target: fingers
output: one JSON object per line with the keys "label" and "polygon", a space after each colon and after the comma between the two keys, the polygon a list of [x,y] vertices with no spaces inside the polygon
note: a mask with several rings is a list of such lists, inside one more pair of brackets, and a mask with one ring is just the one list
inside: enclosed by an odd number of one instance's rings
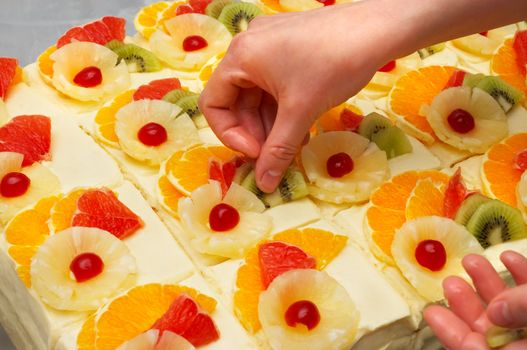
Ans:
{"label": "fingers", "polygon": [[443,288],[451,310],[469,326],[472,330],[483,333],[487,330],[490,324],[483,315],[485,315],[485,310],[480,299],[471,286],[464,280],[458,277],[448,277],[443,283]]}
{"label": "fingers", "polygon": [[451,311],[441,306],[433,305],[425,309],[424,316],[429,325],[444,346],[449,349],[461,349],[465,338],[471,333],[471,328]]}
{"label": "fingers", "polygon": [[248,89],[241,89],[236,103],[231,108],[236,115],[241,126],[256,139],[260,146],[265,142],[266,136],[265,130],[262,123],[262,119],[260,113],[260,107],[262,96],[262,90],[258,88],[252,88]]}
{"label": "fingers", "polygon": [[465,269],[470,276],[478,293],[486,304],[490,303],[492,299],[507,288],[504,282],[489,262],[483,256],[472,254],[467,256],[463,260],[463,265]]}
{"label": "fingers", "polygon": [[278,109],[276,101],[273,96],[264,91],[262,98],[260,108],[260,114],[265,132],[266,138],[268,137],[271,131],[275,121],[276,120],[277,110]]}
{"label": "fingers", "polygon": [[489,305],[487,309],[487,313],[490,321],[498,326],[506,328],[522,328],[527,327],[527,284],[507,290],[502,293],[493,300]]}
{"label": "fingers", "polygon": [[482,333],[472,332],[467,335],[464,340],[459,350],[489,350],[485,337]]}
{"label": "fingers", "polygon": [[520,254],[512,251],[506,251],[500,257],[502,261],[507,268],[510,272],[514,279],[517,285],[527,284],[527,258]]}
{"label": "fingers", "polygon": [[505,350],[523,350],[527,349],[527,339],[522,339],[524,340],[517,341],[510,344],[500,349]]}

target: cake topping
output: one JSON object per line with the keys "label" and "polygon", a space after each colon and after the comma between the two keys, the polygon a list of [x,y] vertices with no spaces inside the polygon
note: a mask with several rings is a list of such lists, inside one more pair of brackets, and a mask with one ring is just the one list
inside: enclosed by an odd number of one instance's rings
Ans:
{"label": "cake topping", "polygon": [[113,40],[123,41],[125,37],[125,26],[126,22],[123,18],[108,16],[106,16],[100,19],[82,26],[74,27],[68,30],[57,42],[57,48],[61,48],[63,46],[72,42],[92,42],[100,45],[104,45]]}
{"label": "cake topping", "polygon": [[396,67],[396,62],[397,61],[393,60],[387,63],[382,67],[377,70],[380,72],[389,72],[393,71]]}
{"label": "cake topping", "polygon": [[523,76],[526,76],[527,72],[527,29],[522,31],[518,31],[515,35],[513,45],[514,50],[516,54],[516,62],[519,69]]}
{"label": "cake topping", "polygon": [[194,11],[192,7],[188,5],[184,4],[177,7],[176,11],[176,15],[181,15],[191,13],[195,12]]}
{"label": "cake topping", "polygon": [[308,330],[312,330],[319,324],[320,320],[320,315],[319,311],[317,307],[313,302],[306,300],[300,300],[290,305],[287,310],[285,314],[285,319],[287,324],[291,327],[296,327],[298,323],[305,325]]}
{"label": "cake topping", "polygon": [[92,66],[83,69],[74,77],[73,81],[79,86],[86,88],[92,88],[100,85],[103,79],[101,70],[98,67]]}
{"label": "cake topping", "polygon": [[352,172],[354,167],[354,163],[351,157],[347,153],[342,152],[335,154],[328,158],[326,166],[328,174],[334,178],[340,178]]}
{"label": "cake topping", "polygon": [[14,58],[0,57],[0,99],[5,99],[7,93],[9,88],[15,83],[17,74],[18,66],[18,60]]}
{"label": "cake topping", "polygon": [[462,86],[466,75],[467,74],[465,71],[459,70],[456,69],[453,73],[443,89],[447,89],[448,88]]}
{"label": "cake topping", "polygon": [[77,282],[81,283],[89,280],[96,277],[102,273],[104,268],[104,262],[97,254],[88,252],[86,253],[82,253],[75,257],[72,261],[70,265],[70,269],[74,276]]}
{"label": "cake topping", "polygon": [[456,109],[450,113],[447,119],[450,126],[454,131],[463,134],[465,134],[471,131],[475,128],[475,124],[474,117],[468,112],[462,109]]}
{"label": "cake topping", "polygon": [[145,145],[150,146],[158,146],[162,144],[167,141],[167,132],[165,128],[161,125],[157,123],[152,122],[145,125],[139,130],[138,135],[139,140]]}
{"label": "cake topping", "polygon": [[456,172],[450,179],[447,187],[445,191],[445,195],[443,207],[444,215],[449,218],[454,218],[463,201],[464,201],[469,194],[461,176],[461,167]]}
{"label": "cake topping", "polygon": [[220,203],[214,207],[210,212],[209,217],[209,223],[212,230],[218,232],[223,232],[231,230],[237,226],[240,220],[240,216],[238,211],[233,207],[225,203]]}
{"label": "cake topping", "polygon": [[514,167],[522,172],[525,172],[527,169],[527,149],[526,149],[522,151],[518,152],[514,158]]}
{"label": "cake topping", "polygon": [[446,252],[444,246],[440,241],[434,240],[425,240],[419,243],[415,251],[415,255],[416,259],[420,265],[432,271],[439,271],[445,266],[447,258]]}
{"label": "cake topping", "polygon": [[337,0],[316,0],[321,3],[325,6],[327,6],[334,5],[336,1]]}
{"label": "cake topping", "polygon": [[358,114],[347,108],[344,108],[340,114],[340,119],[339,117],[340,122],[345,128],[346,130],[351,131],[357,131],[361,123],[364,119],[364,116]]}
{"label": "cake topping", "polygon": [[190,52],[199,50],[204,48],[208,46],[208,43],[206,39],[201,36],[197,35],[193,35],[185,38],[183,42],[183,50],[187,52]]}
{"label": "cake topping", "polygon": [[0,194],[4,197],[10,198],[17,197],[21,196],[26,193],[29,188],[31,181],[28,176],[22,173],[18,172],[11,172],[3,176],[0,185]]}
{"label": "cake topping", "polygon": [[133,100],[138,101],[136,100],[149,99],[158,100],[162,99],[168,93],[174,90],[182,88],[179,79],[175,78],[168,78],[164,79],[154,80],[147,84],[140,86],[134,94],[133,96]]}

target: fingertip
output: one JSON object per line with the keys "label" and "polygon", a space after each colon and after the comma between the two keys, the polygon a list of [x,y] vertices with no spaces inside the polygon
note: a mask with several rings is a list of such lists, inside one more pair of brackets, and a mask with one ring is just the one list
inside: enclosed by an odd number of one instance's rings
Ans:
{"label": "fingertip", "polygon": [[462,263],[463,266],[467,271],[480,268],[482,265],[486,263],[486,259],[482,256],[477,254],[471,254],[467,255],[463,258]]}
{"label": "fingertip", "polygon": [[517,252],[509,250],[504,252],[500,255],[500,259],[504,264],[508,265],[512,265],[521,263],[525,261],[526,259],[525,257]]}
{"label": "fingertip", "polygon": [[461,293],[466,290],[466,288],[468,285],[466,281],[459,277],[455,276],[450,276],[446,278],[445,278],[443,282],[443,288],[445,293],[445,297],[449,298],[450,297]]}

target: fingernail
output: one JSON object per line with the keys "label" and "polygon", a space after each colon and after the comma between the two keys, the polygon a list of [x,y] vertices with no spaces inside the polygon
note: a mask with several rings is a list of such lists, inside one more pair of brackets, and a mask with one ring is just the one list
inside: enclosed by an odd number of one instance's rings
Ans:
{"label": "fingernail", "polygon": [[275,170],[269,170],[265,172],[264,173],[261,179],[261,184],[264,188],[263,187],[264,192],[266,190],[271,191],[275,189],[278,185],[281,179],[281,175],[282,175],[281,171]]}
{"label": "fingernail", "polygon": [[492,307],[492,312],[499,320],[500,325],[505,325],[509,324],[512,320],[512,317],[511,312],[509,306],[506,302],[502,301],[497,301]]}

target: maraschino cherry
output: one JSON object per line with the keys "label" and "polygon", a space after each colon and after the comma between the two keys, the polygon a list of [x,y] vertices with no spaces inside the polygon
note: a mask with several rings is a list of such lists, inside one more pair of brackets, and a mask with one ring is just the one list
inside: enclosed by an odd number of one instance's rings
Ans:
{"label": "maraschino cherry", "polygon": [[302,324],[310,330],[314,329],[320,322],[320,314],[318,309],[316,305],[310,301],[305,300],[301,300],[296,302],[289,306],[285,314],[285,319],[287,324],[291,327],[296,327],[297,324]]}
{"label": "maraschino cherry", "polygon": [[336,178],[340,178],[348,174],[352,171],[354,167],[354,163],[351,157],[346,153],[342,152],[333,155],[329,157],[326,163],[327,172],[331,177]]}
{"label": "maraschino cherry", "polygon": [[430,270],[435,272],[440,271],[444,267],[446,263],[447,257],[446,251],[443,244],[436,240],[425,240],[419,243],[415,251],[415,257],[418,263],[422,266]]}
{"label": "maraschino cherry", "polygon": [[185,38],[183,42],[183,50],[187,52],[191,52],[199,50],[204,48],[208,46],[208,41],[207,43],[206,39],[201,36],[197,35],[193,35]]}
{"label": "maraschino cherry", "polygon": [[240,216],[238,211],[233,207],[225,203],[220,203],[214,207],[211,211],[209,215],[209,222],[210,228],[214,231],[219,232],[223,232],[228,231],[232,229],[237,226],[240,220]]}
{"label": "maraschino cherry", "polygon": [[70,265],[70,269],[74,276],[77,282],[81,283],[89,280],[101,274],[104,268],[104,264],[102,260],[98,255],[93,253],[88,252],[80,254],[74,258]]}
{"label": "maraschino cherry", "polygon": [[471,131],[475,128],[475,121],[473,116],[468,112],[462,109],[457,109],[452,111],[448,117],[447,120],[451,128],[456,132],[461,134],[465,134]]}
{"label": "maraschino cherry", "polygon": [[397,61],[393,60],[387,63],[382,67],[377,70],[380,72],[389,72],[393,71],[396,67],[396,62]]}
{"label": "maraschino cherry", "polygon": [[76,76],[75,76],[73,80],[76,85],[86,88],[92,88],[97,86],[101,84],[103,79],[101,70],[98,67],[92,66],[82,69]]}
{"label": "maraschino cherry", "polygon": [[138,134],[138,138],[144,145],[151,146],[158,146],[162,144],[167,141],[167,132],[165,128],[161,125],[156,123],[151,122],[151,123],[146,124],[139,130]]}
{"label": "maraschino cherry", "polygon": [[2,179],[0,185],[0,193],[2,197],[11,198],[17,197],[21,196],[26,193],[29,188],[31,181],[25,174],[18,172],[12,172],[5,175]]}

